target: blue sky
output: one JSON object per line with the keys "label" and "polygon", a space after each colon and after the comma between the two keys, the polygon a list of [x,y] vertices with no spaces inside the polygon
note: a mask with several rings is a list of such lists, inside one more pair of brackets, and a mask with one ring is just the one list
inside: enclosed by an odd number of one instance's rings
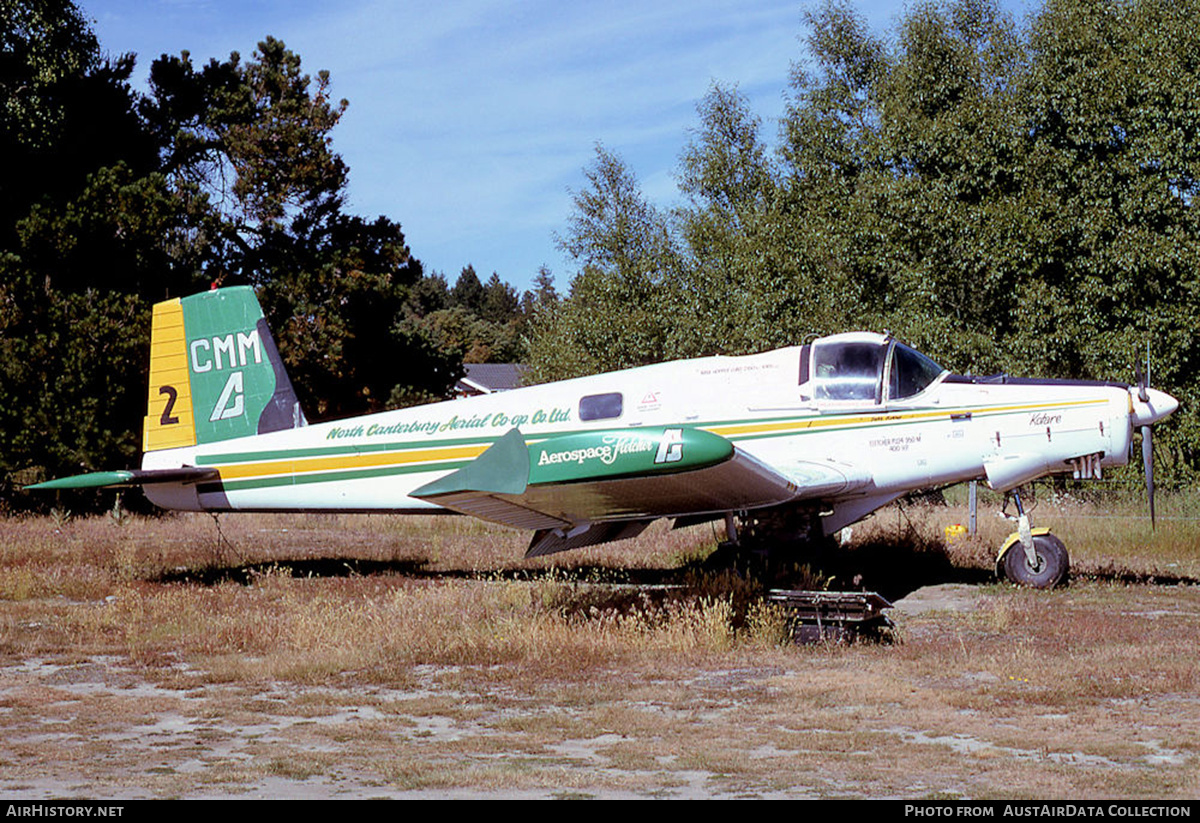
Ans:
{"label": "blue sky", "polygon": [[[573,272],[553,240],[570,215],[570,189],[579,188],[598,142],[623,157],[638,177],[648,198],[662,206],[674,199],[677,158],[696,122],[695,107],[714,81],[737,85],[764,121],[767,137],[774,137],[792,63],[802,60],[801,15],[815,0],[641,0],[580,3],[533,0],[442,0],[423,3],[376,0],[79,0],[107,52],[138,54],[137,79],[143,84],[153,58],[188,50],[198,65],[236,50],[247,58],[266,35],[278,37],[301,56],[306,73],[330,70],[333,97],[349,99],[349,108],[333,134],[334,146],[350,167],[349,209],[367,218],[383,214],[401,224],[414,255],[452,281],[471,262],[484,280],[493,272],[523,290],[542,264],[550,266],[562,291]],[[859,3],[875,30],[889,30],[905,4],[897,0]]]}

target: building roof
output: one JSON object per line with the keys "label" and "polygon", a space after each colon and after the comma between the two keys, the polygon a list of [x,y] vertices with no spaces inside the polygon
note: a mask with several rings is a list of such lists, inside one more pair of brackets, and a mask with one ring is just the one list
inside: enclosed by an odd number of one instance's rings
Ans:
{"label": "building roof", "polygon": [[525,364],[497,363],[474,364],[467,363],[463,365],[466,373],[457,383],[455,389],[459,394],[483,394],[513,389],[522,385],[522,377],[527,368]]}

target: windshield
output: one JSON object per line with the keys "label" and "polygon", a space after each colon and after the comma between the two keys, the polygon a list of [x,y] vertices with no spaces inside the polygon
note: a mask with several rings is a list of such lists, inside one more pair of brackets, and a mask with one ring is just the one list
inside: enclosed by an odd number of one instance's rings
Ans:
{"label": "windshield", "polygon": [[925,389],[945,371],[940,365],[928,357],[901,343],[896,342],[893,346],[890,360],[889,389],[888,398],[892,400],[910,397],[919,393]]}
{"label": "windshield", "polygon": [[858,335],[844,335],[818,341],[813,347],[811,368],[813,397],[818,400],[867,402],[876,404],[910,398],[922,392],[944,373],[945,369],[933,360],[908,346],[890,338],[865,339]]}

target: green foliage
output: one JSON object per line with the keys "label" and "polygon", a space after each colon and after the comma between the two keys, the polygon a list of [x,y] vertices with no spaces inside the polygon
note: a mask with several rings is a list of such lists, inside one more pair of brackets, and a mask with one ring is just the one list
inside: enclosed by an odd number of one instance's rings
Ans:
{"label": "green foliage", "polygon": [[[4,278],[4,311],[0,324],[0,428],[6,434],[6,447],[0,451],[0,473],[9,484],[16,473],[24,471],[23,483],[44,479],[51,473],[76,473],[122,464],[140,447],[138,421],[146,411],[142,377],[147,361],[149,314],[147,304],[133,295],[96,290],[62,294],[30,284],[22,271],[6,263],[0,265],[0,273]],[[129,381],[137,381],[139,391],[128,391]],[[86,507],[86,502],[70,501],[72,508]]]}
{"label": "green foliage", "polygon": [[524,339],[528,313],[513,288],[494,273],[485,285],[480,282],[473,266],[469,265],[462,270],[453,289],[448,288],[445,277],[437,273],[424,277],[411,289],[401,327],[409,333],[422,337],[439,350],[453,354],[460,363],[517,363],[525,361],[526,349]]}
{"label": "green foliage", "polygon": [[1126,2],[1048,0],[1020,28],[994,0],[918,3],[907,9],[888,38],[874,34],[849,2],[827,2],[806,16],[808,63],[792,71],[790,93],[774,152],[764,143],[759,122],[734,87],[714,86],[698,107],[699,125],[680,155],[679,190],[685,204],[666,215],[641,198],[632,174],[617,157],[601,148],[576,199],[562,246],[579,266],[569,294],[534,324],[532,374],[541,381],[675,357],[760,350],[852,328],[888,329],[960,372],[1130,380],[1150,341],[1154,384],[1180,397],[1183,407],[1155,440],[1178,481],[1200,466],[1200,397],[1192,364],[1200,362],[1197,183],[1200,178],[1200,63],[1193,54],[1200,35],[1200,2],[1145,0]]}
{"label": "green foliage", "polygon": [[0,180],[0,441],[0,497],[12,503],[16,476],[26,483],[50,473],[72,473],[106,464],[126,465],[138,446],[138,422],[144,413],[144,377],[150,301],[165,294],[169,282],[189,278],[191,261],[186,240],[190,213],[176,204],[164,177],[156,172],[157,152],[136,113],[137,101],[127,85],[133,58],[105,59],[77,8],[67,2],[3,3],[0,74],[5,103],[0,122],[0,141],[6,156],[6,172]]}
{"label": "green foliage", "polygon": [[595,164],[585,171],[589,187],[574,193],[575,210],[566,234],[558,239],[560,246],[583,266],[571,283],[571,299],[561,303],[553,313],[539,318],[531,341],[532,381],[540,381],[640,365],[663,359],[666,353],[666,318],[668,282],[678,263],[676,245],[665,216],[645,200],[635,177],[619,158],[597,145]]}
{"label": "green foliage", "polygon": [[78,8],[68,3],[34,2],[27,0],[3,0],[0,4],[0,18],[6,22],[0,30],[0,54],[4,63],[0,78],[0,92],[3,98],[3,132],[16,143],[36,147],[49,146],[61,137],[66,113],[59,99],[64,85],[93,73],[99,66],[100,58],[98,43]]}
{"label": "green foliage", "polygon": [[486,321],[492,323],[503,323],[509,320],[519,310],[520,302],[514,288],[508,284],[501,281],[497,273],[493,273],[483,290],[483,297],[479,312],[480,316]]}
{"label": "green foliage", "polygon": [[403,325],[409,289],[422,280],[421,264],[412,258],[399,225],[383,217],[371,222],[341,211],[348,170],[331,147],[330,133],[348,106],[331,100],[329,74],[321,71],[315,80],[302,72],[300,58],[274,38],[267,38],[246,63],[236,52],[226,61],[213,60],[197,71],[188,54],[156,60],[151,69],[152,94],[141,110],[162,142],[165,167],[179,192],[208,206],[204,219],[204,271],[223,284],[255,284],[303,405],[314,420],[386,409],[394,396],[444,397],[459,375],[455,353],[436,349],[428,338]]}
{"label": "green foliage", "polygon": [[[313,420],[447,397],[461,371],[461,356],[482,340],[488,357],[509,357],[521,350],[520,311],[515,293],[496,276],[478,291],[469,347],[461,348],[415,320],[453,308],[443,279],[425,277],[398,224],[382,216],[370,221],[343,211],[348,168],[332,148],[331,133],[348,105],[333,99],[327,72],[310,77],[283,43],[268,36],[246,61],[236,53],[198,67],[187,52],[153,61],[148,96],[129,89],[134,56],[106,57],[79,9],[69,1],[0,0],[0,141],[8,169],[0,179],[0,443],[0,503],[27,505],[15,487],[49,476],[136,463],[145,397],[150,306],[159,300],[191,293],[214,283],[255,285],[300,399]],[[77,509],[96,504],[83,499],[67,501]]]}
{"label": "green foliage", "polygon": [[461,272],[459,277],[450,293],[450,298],[453,305],[464,309],[474,314],[479,314],[482,310],[484,299],[484,289],[472,265],[467,265]]}

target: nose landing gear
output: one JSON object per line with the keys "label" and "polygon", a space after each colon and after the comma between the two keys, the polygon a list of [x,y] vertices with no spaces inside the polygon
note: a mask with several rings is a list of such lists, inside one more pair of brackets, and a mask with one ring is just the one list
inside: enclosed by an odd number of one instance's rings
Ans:
{"label": "nose landing gear", "polygon": [[1013,495],[1018,513],[1018,530],[1005,541],[998,555],[996,569],[998,575],[1016,584],[1036,588],[1052,588],[1066,583],[1069,570],[1069,556],[1064,543],[1047,528],[1031,529],[1028,516],[1024,510],[1019,493],[1014,490]]}

